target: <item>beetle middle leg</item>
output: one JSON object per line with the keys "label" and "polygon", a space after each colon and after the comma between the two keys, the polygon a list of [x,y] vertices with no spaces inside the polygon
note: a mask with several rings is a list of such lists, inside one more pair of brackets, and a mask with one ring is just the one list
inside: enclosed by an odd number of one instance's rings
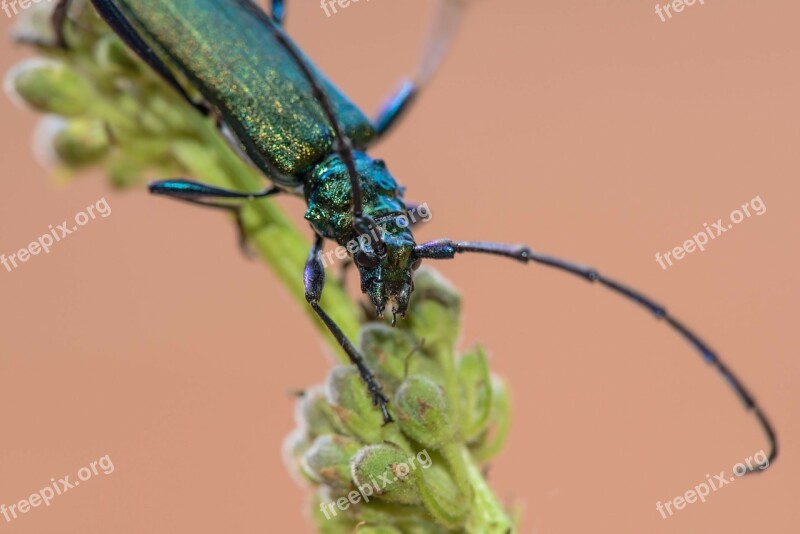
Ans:
{"label": "beetle middle leg", "polygon": [[403,81],[399,88],[387,99],[373,123],[377,134],[375,142],[382,138],[392,127],[396,125],[414,101],[422,89],[431,79],[438,69],[457,31],[469,0],[440,0],[433,20],[423,52],[413,76]]}
{"label": "beetle middle leg", "polygon": [[393,421],[387,407],[388,399],[383,393],[380,384],[366,363],[363,356],[326,312],[320,307],[319,302],[324,287],[325,277],[324,265],[321,259],[323,240],[322,236],[316,235],[314,244],[307,260],[304,272],[305,296],[309,303],[356,367],[362,379],[365,383],[375,405],[380,407],[385,424]]}
{"label": "beetle middle leg", "polygon": [[[241,213],[243,207],[241,202],[271,196],[283,191],[275,186],[256,193],[244,193],[227,190],[184,179],[174,179],[154,182],[149,185],[149,191],[154,194],[163,195],[178,200],[201,206],[225,210],[233,214],[236,222],[239,244],[242,251],[247,257],[252,257],[252,253],[247,244],[247,235]],[[209,199],[225,199],[229,202],[208,200]]]}

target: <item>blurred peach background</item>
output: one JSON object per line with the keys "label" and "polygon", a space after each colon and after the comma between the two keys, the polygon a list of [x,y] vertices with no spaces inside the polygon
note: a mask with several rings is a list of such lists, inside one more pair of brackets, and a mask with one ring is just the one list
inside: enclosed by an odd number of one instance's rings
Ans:
{"label": "blurred peach background", "polygon": [[[489,471],[492,485],[509,506],[521,506],[523,533],[800,532],[798,333],[798,158],[800,73],[799,4],[785,0],[706,0],[661,23],[651,1],[477,1],[443,70],[402,126],[375,151],[408,188],[408,198],[429,203],[435,216],[418,236],[527,242],[538,249],[588,263],[658,299],[706,338],[749,386],[775,424],[782,449],[772,469],[724,488],[664,520],[654,508],[767,446],[757,426],[720,378],[680,339],[637,307],[601,289],[546,269],[476,256],[438,265],[465,295],[465,346],[481,341],[491,350],[494,370],[510,380],[516,412],[507,449]],[[295,482],[282,463],[281,442],[294,426],[291,390],[321,382],[332,360],[308,320],[267,269],[238,255],[231,225],[218,214],[148,197],[144,192],[113,193],[98,173],[58,188],[31,152],[31,135],[38,116],[1,98],[3,187],[0,197],[0,253],[11,253],[104,196],[113,211],[12,273],[0,270],[0,503],[10,504],[108,454],[116,468],[8,524],[0,518],[0,531],[13,533],[311,532],[305,504],[309,491]],[[413,65],[433,6],[432,0],[358,2],[329,19],[315,2],[289,1],[289,31],[325,71],[370,113]],[[759,194],[768,211],[747,221],[664,272],[653,259]],[[0,70],[5,71],[28,52],[6,43],[0,54]],[[301,225],[302,204],[293,198],[282,202]],[[0,15],[0,29],[6,35],[14,21]]]}

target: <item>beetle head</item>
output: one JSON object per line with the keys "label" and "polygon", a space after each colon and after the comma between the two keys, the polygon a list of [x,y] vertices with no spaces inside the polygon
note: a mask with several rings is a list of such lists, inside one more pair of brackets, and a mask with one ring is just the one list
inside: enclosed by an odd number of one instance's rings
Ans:
{"label": "beetle head", "polygon": [[404,318],[406,313],[410,296],[413,290],[413,273],[419,263],[414,256],[415,241],[407,229],[382,231],[382,246],[376,250],[362,237],[361,248],[352,255],[360,273],[362,291],[368,295],[380,318],[386,312],[392,313],[392,326],[396,323],[397,314]]}

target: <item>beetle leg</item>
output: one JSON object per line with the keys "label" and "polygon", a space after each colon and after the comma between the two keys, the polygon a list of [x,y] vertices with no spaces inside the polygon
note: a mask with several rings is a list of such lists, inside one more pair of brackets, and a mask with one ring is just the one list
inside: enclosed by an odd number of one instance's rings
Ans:
{"label": "beetle leg", "polygon": [[[255,193],[243,193],[231,191],[183,179],[177,179],[154,182],[149,185],[150,192],[197,205],[224,210],[233,214],[236,222],[239,245],[244,255],[249,258],[253,258],[254,254],[247,244],[247,234],[242,217],[243,201],[270,196],[282,192],[279,188],[275,187]],[[210,198],[225,199],[228,202],[206,200]]]}
{"label": "beetle leg", "polygon": [[277,187],[273,187],[256,192],[251,193],[234,191],[204,184],[195,181],[183,179],[173,179],[152,182],[148,187],[150,192],[154,194],[161,194],[182,199],[189,198],[214,198],[248,200],[270,196],[280,193],[282,190]]}
{"label": "beetle leg", "polygon": [[271,0],[271,8],[273,21],[279,26],[283,26],[284,24],[286,13],[284,0]]}
{"label": "beetle leg", "polygon": [[[703,341],[677,319],[667,313],[666,309],[634,289],[601,275],[595,269],[536,252],[525,246],[483,242],[459,242],[443,239],[418,245],[415,249],[415,256],[419,259],[453,259],[457,253],[480,253],[494,255],[517,260],[524,263],[533,262],[578,276],[590,282],[596,282],[640,305],[654,314],[656,318],[665,320],[670,327],[697,349],[706,362],[712,365],[732,387],[747,409],[754,413],[768,439],[771,449],[768,458],[770,464],[777,454],[777,444],[775,434],[771,424],[744,385]],[[753,467],[747,472],[754,472]]]}
{"label": "beetle leg", "polygon": [[386,100],[374,122],[374,127],[377,134],[374,143],[383,137],[401,118],[415,100],[418,94],[431,79],[438,69],[457,31],[469,0],[439,0],[436,13],[420,60],[415,73],[412,77],[403,81],[398,90]]}
{"label": "beetle leg", "polygon": [[325,272],[321,257],[323,238],[317,235],[304,269],[304,282],[306,299],[348,356],[351,361],[356,367],[362,379],[365,383],[375,405],[380,407],[385,424],[392,422],[393,420],[387,408],[388,398],[383,394],[381,386],[364,360],[363,356],[326,312],[321,308],[319,304],[325,280]]}

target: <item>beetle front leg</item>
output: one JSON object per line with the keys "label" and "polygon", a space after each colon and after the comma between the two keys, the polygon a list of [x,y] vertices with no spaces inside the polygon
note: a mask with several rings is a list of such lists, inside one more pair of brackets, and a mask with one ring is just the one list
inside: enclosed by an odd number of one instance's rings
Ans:
{"label": "beetle front leg", "polygon": [[321,257],[323,238],[317,235],[310,254],[307,260],[304,272],[305,297],[314,310],[356,367],[362,379],[366,384],[375,405],[380,407],[385,425],[393,421],[387,407],[388,399],[383,393],[381,386],[372,372],[367,366],[363,356],[326,312],[320,307],[319,302],[324,287],[325,277],[325,272]]}

